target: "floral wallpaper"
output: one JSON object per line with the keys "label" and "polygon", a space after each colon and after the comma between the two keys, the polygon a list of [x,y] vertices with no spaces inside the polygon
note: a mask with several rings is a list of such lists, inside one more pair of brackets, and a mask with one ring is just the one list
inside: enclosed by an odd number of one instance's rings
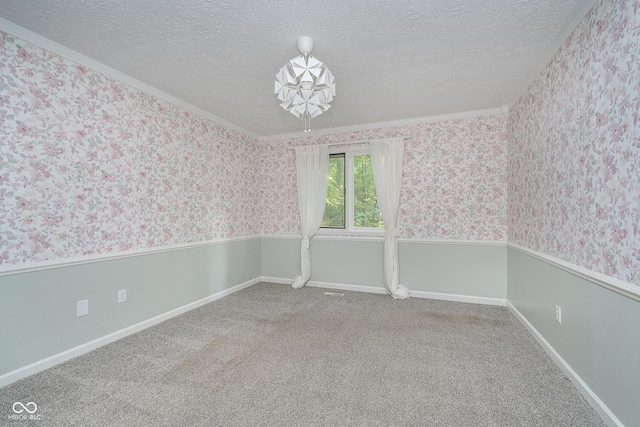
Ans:
{"label": "floral wallpaper", "polygon": [[640,286],[640,2],[636,0],[602,0],[581,22],[541,73],[511,109],[509,116],[509,241],[619,279]]}
{"label": "floral wallpaper", "polygon": [[262,186],[260,206],[264,214],[261,220],[262,233],[270,235],[291,235],[300,234],[296,179],[294,146],[301,145],[347,142],[392,137],[403,137],[405,141],[400,221],[400,236],[404,238],[462,240],[506,240],[507,226],[507,139],[506,116],[488,116],[483,117],[332,134],[315,137],[297,138],[262,142],[260,165]]}
{"label": "floral wallpaper", "polygon": [[254,166],[257,155],[257,141],[35,46],[0,31],[0,264],[40,261],[256,234],[260,233],[254,201],[257,197],[258,178]]}

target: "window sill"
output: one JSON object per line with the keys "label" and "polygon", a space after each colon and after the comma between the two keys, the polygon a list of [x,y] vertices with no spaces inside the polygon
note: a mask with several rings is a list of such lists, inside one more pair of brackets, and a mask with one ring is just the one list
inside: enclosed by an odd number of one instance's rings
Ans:
{"label": "window sill", "polygon": [[379,239],[383,239],[385,235],[386,229],[380,229],[368,230],[358,229],[352,230],[340,229],[320,228],[317,234],[316,233],[316,238],[325,239],[336,239],[356,237],[361,238]]}

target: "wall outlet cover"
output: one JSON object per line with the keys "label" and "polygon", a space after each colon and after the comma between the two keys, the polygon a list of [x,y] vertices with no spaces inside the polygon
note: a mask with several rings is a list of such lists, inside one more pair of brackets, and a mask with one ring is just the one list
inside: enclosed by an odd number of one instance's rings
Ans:
{"label": "wall outlet cover", "polygon": [[124,289],[118,291],[118,303],[122,303],[126,302],[127,298],[126,293],[126,289]]}
{"label": "wall outlet cover", "polygon": [[89,309],[89,301],[87,298],[86,300],[82,300],[77,302],[77,317],[88,315]]}

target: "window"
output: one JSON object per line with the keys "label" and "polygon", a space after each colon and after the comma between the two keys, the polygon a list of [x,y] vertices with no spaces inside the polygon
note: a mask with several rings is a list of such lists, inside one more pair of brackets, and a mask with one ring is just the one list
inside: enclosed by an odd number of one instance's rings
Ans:
{"label": "window", "polygon": [[367,150],[360,149],[330,154],[329,165],[327,199],[324,216],[320,227],[325,229],[355,231],[372,231],[384,228],[384,224],[377,200],[370,156]]}

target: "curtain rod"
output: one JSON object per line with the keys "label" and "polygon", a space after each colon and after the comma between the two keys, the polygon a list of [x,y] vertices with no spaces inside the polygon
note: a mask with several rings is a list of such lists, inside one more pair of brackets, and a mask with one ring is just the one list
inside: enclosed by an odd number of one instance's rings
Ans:
{"label": "curtain rod", "polygon": [[364,144],[379,141],[398,139],[402,139],[404,141],[405,138],[401,137],[390,137],[388,138],[366,139],[362,140],[352,141],[341,142],[322,144],[315,144],[303,145],[292,147],[294,149],[316,146],[321,147],[321,146],[332,147],[338,146],[349,145]]}

